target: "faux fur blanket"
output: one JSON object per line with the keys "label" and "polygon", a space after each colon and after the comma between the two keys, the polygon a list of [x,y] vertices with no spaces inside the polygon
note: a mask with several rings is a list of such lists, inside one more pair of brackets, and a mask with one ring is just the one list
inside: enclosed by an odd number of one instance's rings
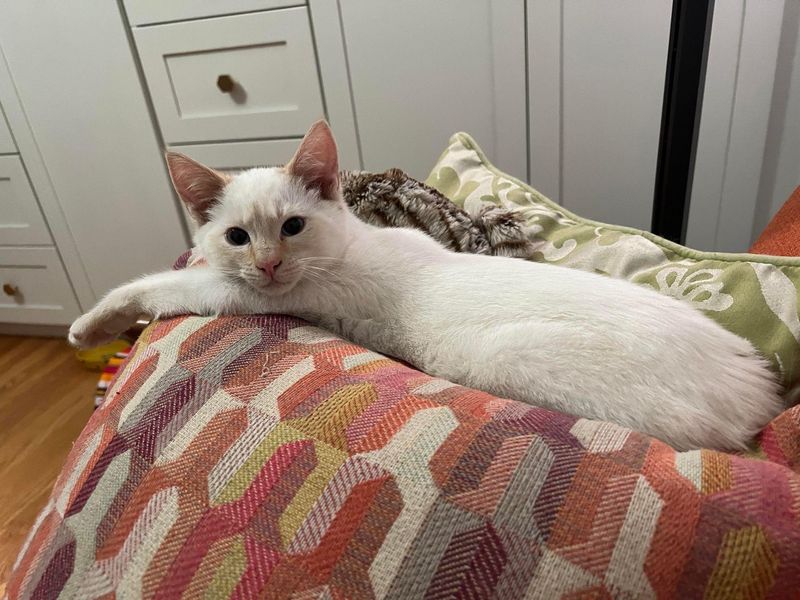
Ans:
{"label": "faux fur blanket", "polygon": [[457,206],[436,190],[410,177],[399,169],[391,169],[383,173],[347,171],[340,174],[343,197],[354,213],[365,222],[384,227],[409,227],[422,230],[452,251],[526,258],[533,256],[533,246],[530,240],[522,217],[509,209],[491,206],[483,208],[478,214],[471,215]]}

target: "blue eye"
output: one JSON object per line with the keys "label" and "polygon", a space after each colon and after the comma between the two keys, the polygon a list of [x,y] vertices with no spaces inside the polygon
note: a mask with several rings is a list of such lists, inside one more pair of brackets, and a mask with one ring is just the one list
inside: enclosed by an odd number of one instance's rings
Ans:
{"label": "blue eye", "polygon": [[227,230],[225,234],[226,239],[231,245],[238,246],[242,246],[249,243],[250,239],[249,234],[244,230],[240,228],[236,227],[232,227]]}
{"label": "blue eye", "polygon": [[304,227],[305,223],[304,219],[300,217],[291,217],[284,222],[281,228],[281,234],[287,237],[296,235],[302,231]]}

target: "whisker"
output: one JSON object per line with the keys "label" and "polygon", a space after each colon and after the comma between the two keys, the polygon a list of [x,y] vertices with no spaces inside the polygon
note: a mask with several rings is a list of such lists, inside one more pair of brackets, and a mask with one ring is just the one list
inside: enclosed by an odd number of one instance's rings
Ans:
{"label": "whisker", "polygon": [[324,262],[339,263],[343,262],[343,259],[334,257],[316,257],[313,256],[309,257],[301,257],[296,259],[297,262],[303,264],[310,262],[318,263],[319,262]]}

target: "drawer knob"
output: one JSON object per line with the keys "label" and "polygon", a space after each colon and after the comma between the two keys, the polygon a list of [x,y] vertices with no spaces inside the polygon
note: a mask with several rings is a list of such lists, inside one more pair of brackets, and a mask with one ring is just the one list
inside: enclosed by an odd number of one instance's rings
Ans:
{"label": "drawer knob", "polygon": [[229,93],[233,91],[236,86],[236,82],[230,75],[226,74],[221,74],[217,79],[217,87],[224,93]]}
{"label": "drawer knob", "polygon": [[6,295],[10,296],[14,296],[18,294],[19,290],[17,287],[12,284],[6,282],[3,286],[3,291]]}

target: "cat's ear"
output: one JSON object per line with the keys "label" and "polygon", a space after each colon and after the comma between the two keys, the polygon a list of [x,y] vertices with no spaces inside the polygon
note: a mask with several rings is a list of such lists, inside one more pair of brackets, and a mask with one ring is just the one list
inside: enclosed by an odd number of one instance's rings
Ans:
{"label": "cat's ear", "polygon": [[182,154],[174,152],[166,152],[165,156],[170,176],[174,187],[179,196],[186,205],[190,214],[200,226],[208,222],[210,209],[219,201],[223,189],[230,179],[228,175],[221,173],[203,165]]}
{"label": "cat's ear", "polygon": [[301,178],[307,188],[317,190],[323,199],[338,200],[338,160],[336,144],[331,129],[325,120],[320,120],[313,124],[306,134],[300,146],[294,156],[286,167],[286,171],[290,174]]}

